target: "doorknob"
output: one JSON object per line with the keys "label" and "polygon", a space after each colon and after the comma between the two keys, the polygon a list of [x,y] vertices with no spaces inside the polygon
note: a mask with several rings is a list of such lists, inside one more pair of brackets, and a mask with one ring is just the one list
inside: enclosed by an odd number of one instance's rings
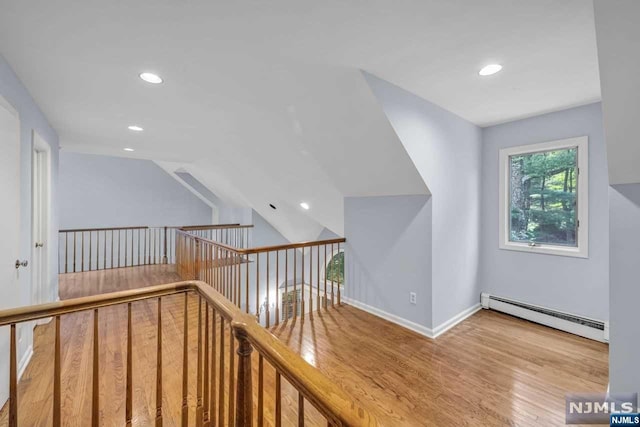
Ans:
{"label": "doorknob", "polygon": [[22,261],[18,260],[16,260],[15,264],[15,268],[17,269],[21,267],[27,267],[28,265],[28,261],[26,260]]}
{"label": "doorknob", "polygon": [[36,242],[35,245],[36,248],[42,248],[44,245],[44,243],[40,242]]}

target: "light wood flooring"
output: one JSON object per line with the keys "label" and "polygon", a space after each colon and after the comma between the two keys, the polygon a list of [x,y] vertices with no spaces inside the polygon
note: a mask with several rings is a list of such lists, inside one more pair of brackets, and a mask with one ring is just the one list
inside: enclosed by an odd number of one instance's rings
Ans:
{"label": "light wood flooring", "polygon": [[[449,426],[564,425],[564,394],[570,392],[605,392],[608,380],[608,349],[605,345],[491,311],[480,311],[434,341],[350,306],[344,305],[319,314],[271,328],[272,332],[341,387],[386,426]],[[87,426],[90,418],[92,329],[90,313],[79,313],[62,317],[62,415],[64,426]],[[126,307],[100,309],[100,390],[101,426],[124,426],[124,394],[126,351]],[[134,425],[153,425],[155,412],[156,301],[134,302]],[[19,420],[23,426],[51,425],[53,327],[49,324],[36,327],[34,355],[19,384]],[[171,266],[149,266],[61,275],[60,294],[62,299],[171,282],[179,280]],[[165,426],[179,425],[181,398],[182,330],[182,296],[163,298],[163,409]],[[283,381],[283,425],[296,425],[297,393]],[[274,426],[273,370],[265,365],[265,425]],[[190,359],[190,421],[195,415],[195,360]],[[305,405],[305,425],[326,425],[310,405]],[[190,325],[194,325],[197,318],[197,297],[189,300]],[[190,327],[189,345],[192,356],[197,352],[197,331]],[[7,424],[6,406],[0,414],[0,427]],[[254,392],[256,388],[257,357],[254,357]]]}

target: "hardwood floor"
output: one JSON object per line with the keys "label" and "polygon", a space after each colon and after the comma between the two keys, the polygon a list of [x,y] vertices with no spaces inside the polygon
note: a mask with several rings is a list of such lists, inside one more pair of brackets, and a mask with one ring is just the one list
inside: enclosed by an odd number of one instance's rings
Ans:
{"label": "hardwood floor", "polygon": [[303,321],[273,328],[272,332],[355,398],[385,426],[496,426],[565,425],[565,392],[605,392],[608,384],[608,346],[603,344],[495,312],[482,310],[435,340],[431,340],[348,305],[344,305]]}
{"label": "hardwood floor", "polygon": [[[564,394],[568,392],[604,392],[608,381],[608,346],[484,309],[434,341],[345,304],[319,314],[275,327],[271,331],[340,386],[377,417],[383,426],[421,426],[564,425]],[[64,426],[87,426],[90,419],[92,329],[90,312],[64,316],[62,322],[62,415]],[[126,306],[100,308],[100,391],[101,425],[120,426],[124,424],[124,404],[126,345]],[[133,306],[134,376],[134,426],[153,425],[155,416],[156,300],[136,302]],[[19,425],[33,426],[51,425],[53,362],[53,324],[37,326],[33,357],[19,384]],[[165,426],[180,425],[183,296],[163,297],[163,410]],[[170,282],[179,280],[171,266],[149,266],[61,275],[60,297],[67,298]],[[197,329],[189,328],[189,391],[190,421],[194,420],[196,400],[195,387]],[[264,425],[273,426],[275,371],[265,363],[264,376]],[[295,425],[297,421],[297,392],[283,380],[283,425]],[[305,425],[327,425],[307,402],[305,408]],[[189,325],[197,323],[197,297],[189,297]],[[254,394],[257,389],[257,355],[253,352]],[[0,414],[0,426],[7,425],[7,407]]]}

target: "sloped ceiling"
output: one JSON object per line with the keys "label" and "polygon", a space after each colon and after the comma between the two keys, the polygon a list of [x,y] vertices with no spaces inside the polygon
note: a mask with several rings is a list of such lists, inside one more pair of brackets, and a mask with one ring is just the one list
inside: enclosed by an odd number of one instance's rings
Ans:
{"label": "sloped ceiling", "polygon": [[[62,149],[122,156],[124,146],[136,149],[131,156],[172,163],[186,169],[229,203],[254,208],[290,240],[312,239],[323,226],[342,235],[342,197],[428,193],[427,189],[358,70],[364,69],[436,103],[480,125],[594,101],[599,95],[591,3],[580,0],[555,1],[495,0],[420,1],[316,2],[291,0],[230,2],[157,0],[101,1],[0,0],[0,49],[59,133]],[[500,77],[481,80],[476,71],[488,61],[500,61],[506,66]],[[160,86],[149,86],[136,77],[143,71],[157,71],[166,81]],[[146,131],[135,134],[126,129],[129,124],[140,124]],[[298,207],[301,200],[312,205],[308,212]],[[277,212],[268,208],[269,203],[278,205]]]}

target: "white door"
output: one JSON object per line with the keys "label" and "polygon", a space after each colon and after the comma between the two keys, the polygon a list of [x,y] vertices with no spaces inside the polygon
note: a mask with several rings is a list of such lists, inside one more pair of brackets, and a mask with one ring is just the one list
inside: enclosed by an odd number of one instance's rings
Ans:
{"label": "white door", "polygon": [[[21,305],[20,300],[19,275],[25,268],[16,268],[16,262],[19,258],[20,252],[19,242],[20,236],[20,126],[18,114],[4,98],[0,97],[0,226],[0,289],[0,310]],[[9,345],[9,327],[1,327],[0,332],[0,404],[4,403],[8,396],[8,367]]]}
{"label": "white door", "polygon": [[48,294],[49,266],[48,251],[49,245],[48,239],[49,231],[49,215],[50,205],[49,198],[50,186],[49,145],[34,131],[33,136],[32,171],[32,254],[32,285],[31,304],[40,304],[51,300]]}

